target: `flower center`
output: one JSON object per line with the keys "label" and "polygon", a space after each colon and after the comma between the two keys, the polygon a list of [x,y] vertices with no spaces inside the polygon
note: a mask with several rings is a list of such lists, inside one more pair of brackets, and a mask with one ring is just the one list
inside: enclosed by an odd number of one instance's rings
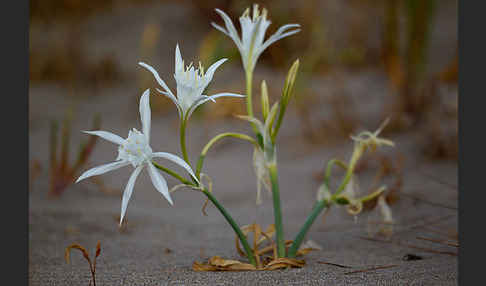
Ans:
{"label": "flower center", "polygon": [[175,77],[177,84],[177,94],[179,102],[184,110],[188,110],[192,106],[194,102],[198,100],[207,85],[207,82],[205,78],[204,69],[199,62],[199,68],[195,68],[192,63],[190,65],[175,73]]}
{"label": "flower center", "polygon": [[133,130],[130,130],[127,138],[121,146],[120,144],[118,151],[119,151],[117,160],[122,159],[128,161],[135,167],[136,167],[145,162],[151,160],[152,156],[152,150],[148,143],[146,138],[144,134],[134,128]]}

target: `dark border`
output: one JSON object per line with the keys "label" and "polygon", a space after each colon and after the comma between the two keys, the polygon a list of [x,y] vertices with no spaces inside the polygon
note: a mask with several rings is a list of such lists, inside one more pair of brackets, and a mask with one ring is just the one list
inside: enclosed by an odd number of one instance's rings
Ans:
{"label": "dark border", "polygon": [[[475,285],[484,284],[485,248],[486,237],[484,235],[484,221],[486,206],[486,197],[484,168],[485,150],[486,145],[483,138],[485,105],[478,101],[485,98],[485,91],[486,77],[484,72],[486,63],[486,44],[484,40],[484,8],[474,4],[485,4],[481,1],[470,1],[458,0],[459,72],[459,163],[458,169],[459,201],[459,218],[458,231],[460,244],[458,277],[459,285]],[[469,139],[464,138],[469,133]]]}
{"label": "dark border", "polygon": [[9,285],[28,285],[28,277],[28,177],[29,172],[28,165],[29,161],[28,150],[28,97],[29,85],[28,76],[29,64],[28,60],[29,40],[29,1],[4,2],[0,24],[2,28],[2,107],[1,118],[3,151],[2,160],[2,202],[1,206],[2,230],[2,256],[6,266],[2,272],[2,284]]}

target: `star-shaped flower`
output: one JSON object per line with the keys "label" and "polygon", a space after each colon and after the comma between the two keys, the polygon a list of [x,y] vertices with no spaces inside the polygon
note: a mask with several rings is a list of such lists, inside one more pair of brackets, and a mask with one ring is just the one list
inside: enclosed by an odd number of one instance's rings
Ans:
{"label": "star-shaped flower", "polygon": [[243,95],[232,93],[220,93],[209,96],[202,94],[211,81],[217,68],[227,60],[226,58],[221,59],[209,67],[206,73],[200,62],[198,68],[194,67],[192,63],[185,67],[178,45],[176,46],[175,63],[175,72],[174,77],[177,84],[177,98],[172,92],[164,81],[160,77],[156,70],[149,65],[143,62],[139,62],[140,65],[151,72],[163,90],[157,88],[158,91],[171,99],[177,106],[181,119],[186,120],[198,106],[210,100],[214,102],[216,98],[225,96],[240,97],[245,97]]}
{"label": "star-shaped flower", "polygon": [[142,133],[134,128],[129,131],[128,137],[124,139],[117,135],[106,131],[84,131],[85,133],[98,136],[102,138],[118,145],[118,155],[116,161],[93,168],[86,171],[77,179],[76,183],[91,176],[100,175],[105,173],[131,164],[135,169],[131,175],[125,188],[123,195],[120,220],[121,224],[125,214],[128,203],[132,194],[135,182],[138,176],[144,167],[148,167],[148,172],[152,182],[155,187],[168,201],[172,206],[173,202],[170,196],[166,180],[158,172],[152,162],[152,158],[164,158],[173,162],[183,167],[193,178],[197,180],[190,166],[182,159],[175,155],[164,152],[153,152],[149,144],[151,123],[151,112],[149,102],[149,90],[147,89],[141,97],[139,110],[142,124]]}
{"label": "star-shaped flower", "polygon": [[239,19],[241,28],[241,39],[234,25],[228,15],[220,9],[215,9],[216,11],[224,20],[226,29],[212,22],[213,27],[227,35],[233,40],[240,52],[244,68],[248,72],[252,72],[260,55],[266,48],[275,42],[283,38],[294,34],[300,31],[300,29],[288,30],[290,29],[300,27],[300,24],[287,24],[281,27],[271,36],[265,41],[264,40],[265,33],[271,22],[272,21],[267,20],[267,10],[263,8],[261,14],[257,4],[253,4],[253,14],[250,18],[250,10],[248,7]]}

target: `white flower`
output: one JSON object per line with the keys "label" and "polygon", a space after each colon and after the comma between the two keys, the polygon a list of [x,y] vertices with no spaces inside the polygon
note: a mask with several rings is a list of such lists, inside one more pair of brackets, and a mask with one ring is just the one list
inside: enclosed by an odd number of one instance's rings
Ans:
{"label": "white flower", "polygon": [[287,24],[281,27],[271,36],[264,42],[265,33],[271,22],[272,21],[267,20],[267,10],[263,8],[261,14],[256,3],[255,5],[254,3],[252,19],[250,16],[250,10],[248,7],[240,18],[239,17],[242,34],[241,39],[234,25],[228,15],[219,9],[215,9],[218,14],[222,17],[225,23],[226,29],[212,22],[213,27],[230,37],[235,43],[240,52],[244,68],[248,72],[253,71],[259,56],[266,48],[275,42],[283,38],[294,34],[300,31],[300,29],[296,29],[289,31],[287,30],[301,26],[298,24]]}
{"label": "white flower", "polygon": [[198,68],[194,67],[192,63],[185,67],[178,45],[176,46],[175,63],[175,72],[174,77],[177,84],[177,98],[172,92],[164,81],[160,77],[155,69],[149,65],[143,62],[139,62],[140,65],[151,72],[163,90],[158,89],[156,90],[170,98],[176,105],[178,109],[180,117],[184,120],[187,119],[198,106],[210,100],[214,102],[216,98],[225,96],[240,97],[245,97],[243,95],[232,93],[219,93],[211,96],[203,95],[204,91],[213,78],[213,75],[217,68],[227,60],[226,58],[221,59],[209,67],[206,73],[200,62]]}
{"label": "white flower", "polygon": [[149,144],[149,140],[151,123],[151,112],[149,102],[149,90],[147,89],[143,94],[140,100],[140,113],[142,125],[142,133],[134,128],[129,131],[128,137],[124,139],[117,135],[106,131],[82,131],[92,135],[96,135],[104,139],[119,145],[118,152],[118,156],[115,162],[106,164],[90,169],[85,172],[77,179],[76,183],[91,176],[100,175],[105,173],[131,164],[135,169],[129,179],[123,194],[120,221],[121,224],[125,214],[128,203],[132,194],[135,182],[142,169],[146,166],[152,182],[155,187],[168,201],[172,205],[173,203],[169,193],[166,180],[161,176],[152,163],[152,159],[158,157],[167,159],[183,167],[193,178],[197,180],[190,166],[183,160],[177,156],[166,152],[153,152]]}

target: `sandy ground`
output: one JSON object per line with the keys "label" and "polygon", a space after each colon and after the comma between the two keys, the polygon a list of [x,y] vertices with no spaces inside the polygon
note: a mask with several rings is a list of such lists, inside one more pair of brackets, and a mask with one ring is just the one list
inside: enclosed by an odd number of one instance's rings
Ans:
{"label": "sandy ground", "polygon": [[[152,186],[146,172],[139,177],[126,215],[127,225],[123,232],[117,227],[122,193],[105,194],[89,181],[70,186],[59,199],[48,199],[48,140],[49,121],[54,118],[61,119],[67,106],[75,106],[75,118],[73,122],[72,149],[76,149],[78,140],[88,138],[77,131],[90,129],[92,115],[101,111],[103,118],[102,128],[125,137],[129,128],[140,128],[137,102],[142,90],[135,82],[128,82],[104,89],[91,96],[87,90],[75,97],[67,96],[70,90],[54,85],[31,85],[29,99],[29,144],[30,158],[39,160],[43,167],[42,175],[33,183],[29,198],[29,285],[87,285],[90,278],[88,267],[79,253],[73,253],[71,264],[64,262],[64,248],[75,241],[93,251],[97,241],[101,241],[102,250],[97,269],[98,285],[323,285],[457,285],[457,256],[446,253],[457,253],[457,248],[417,239],[423,237],[445,240],[444,233],[457,233],[457,190],[432,179],[424,173],[437,177],[452,185],[457,185],[457,163],[446,161],[431,162],[423,160],[417,143],[422,135],[417,132],[397,134],[391,137],[397,144],[396,149],[386,151],[394,157],[399,152],[406,157],[401,192],[421,198],[416,200],[404,195],[392,208],[396,224],[392,241],[402,243],[386,243],[367,240],[367,213],[361,215],[355,220],[342,209],[332,208],[324,222],[318,218],[307,237],[322,246],[323,250],[312,252],[305,257],[305,268],[265,272],[218,272],[204,273],[191,271],[193,261],[203,261],[214,255],[237,259],[233,231],[213,206],[208,207],[206,217],[200,212],[205,197],[194,192],[180,191],[173,195],[175,204],[172,208]],[[332,146],[311,145],[300,137],[301,126],[294,109],[290,109],[279,136],[279,166],[285,237],[291,240],[311,209],[319,183],[314,177],[329,159],[336,157],[347,159],[353,146],[349,139]],[[259,207],[255,206],[256,185],[251,163],[252,147],[243,143],[230,139],[212,149],[207,157],[204,171],[213,178],[215,195],[241,225],[257,222],[265,227],[273,221],[270,195],[264,193],[264,204]],[[384,75],[372,69],[343,76],[363,118],[369,118],[361,127],[372,130],[379,125],[377,111],[383,107],[387,90]],[[189,126],[188,143],[191,160],[195,161],[200,150],[212,136],[227,130],[248,131],[246,124],[234,119],[212,122],[194,117]],[[176,108],[171,112],[162,115],[153,113],[151,142],[154,149],[179,154]],[[116,151],[112,144],[100,140],[86,169],[115,159]],[[160,72],[171,86],[173,47],[177,40],[170,38],[164,41],[163,53],[153,61],[171,63],[160,67]],[[112,188],[123,189],[131,171],[131,166],[102,176],[105,184]],[[221,68],[215,76],[214,87],[242,76],[238,62]],[[117,55],[127,70],[136,69],[138,45],[122,47],[135,52]],[[256,78],[265,78],[278,90],[284,75],[260,67]],[[333,90],[332,79],[322,79],[314,82],[316,90]],[[396,265],[391,268],[345,275],[350,271],[389,265]],[[329,107],[317,104],[312,110],[315,117],[327,114]],[[163,21],[174,22],[186,13],[175,9],[172,17]],[[102,37],[107,31],[93,29],[93,42]],[[406,261],[401,258],[408,254],[420,255],[422,260]],[[181,37],[188,42],[189,34],[195,32],[184,28]],[[134,25],[126,33],[140,33],[140,24]],[[183,54],[195,55],[195,48],[188,45]],[[162,11],[164,7],[155,7],[145,18]],[[126,34],[111,34],[113,44]],[[134,18],[141,17],[142,11],[134,9],[130,11]],[[100,40],[97,51],[114,49],[113,45],[102,47]],[[361,179],[364,183],[371,178],[372,173],[365,173]],[[342,268],[318,262],[328,262],[352,267]],[[117,22],[109,17],[102,17],[106,23]],[[171,187],[177,182],[165,175]],[[129,14],[122,11],[112,17]]]}
{"label": "sandy ground", "polygon": [[[101,285],[177,285],[199,283],[204,285],[255,284],[308,284],[399,285],[407,284],[428,285],[448,285],[457,283],[457,256],[432,253],[394,244],[363,240],[359,236],[367,236],[365,214],[356,221],[341,209],[331,209],[324,224],[318,219],[307,237],[324,247],[322,251],[313,252],[306,257],[306,268],[269,272],[221,273],[196,273],[191,270],[192,262],[216,255],[237,259],[232,231],[214,207],[208,207],[208,216],[203,216],[200,210],[205,198],[197,193],[182,191],[173,195],[175,206],[171,207],[153,188],[147,175],[143,173],[137,182],[127,215],[128,228],[120,233],[117,224],[121,200],[120,194],[110,195],[100,192],[96,185],[88,181],[70,186],[58,200],[47,199],[47,175],[45,171],[34,183],[29,200],[29,278],[32,285],[78,285],[89,280],[88,267],[79,255],[73,254],[71,266],[63,262],[64,248],[71,243],[78,242],[91,249],[101,240],[102,252],[98,266],[98,280]],[[347,159],[352,145],[348,140],[336,147],[311,146],[299,140],[292,125],[296,120],[289,116],[282,130],[279,153],[279,168],[286,236],[290,240],[311,209],[318,183],[313,176],[332,155]],[[255,207],[255,181],[251,166],[251,147],[229,139],[226,144],[219,145],[207,157],[205,172],[213,177],[215,194],[240,224],[247,224],[255,221],[266,227],[273,220],[270,197],[265,193],[263,207]],[[417,236],[444,239],[441,235],[420,226],[425,225],[447,232],[457,230],[457,210],[441,207],[403,197],[392,208],[397,224],[393,238],[416,246],[437,250],[458,252],[455,248],[416,239]],[[439,204],[455,207],[457,203],[457,192],[415,171],[420,170],[453,184],[457,182],[457,163],[427,163],[415,158],[418,151],[413,143],[414,134],[403,134],[393,138],[397,143],[397,148],[407,157],[402,191]],[[87,117],[98,109],[126,105],[126,109],[107,113],[103,122],[104,129],[123,135],[129,127],[138,127],[137,108],[116,95],[106,95],[78,105],[79,114]],[[177,114],[153,117],[152,143],[162,151],[178,152],[177,129],[172,126]],[[194,156],[208,138],[224,130],[246,130],[239,121],[216,124],[207,132],[203,126],[205,121],[193,121],[190,127],[190,151]],[[40,116],[31,132],[31,158],[37,158],[47,167],[47,133],[48,122]],[[109,143],[100,141],[89,163],[89,167],[114,160],[117,150]],[[122,189],[127,182],[130,167],[103,176],[104,181],[109,187]],[[317,263],[323,261],[347,265],[357,269],[393,264],[397,267],[367,273],[343,275],[350,270]],[[58,102],[60,106],[52,111],[62,110],[62,97],[38,94],[32,101]],[[73,131],[89,128],[90,122],[79,119],[74,122]],[[402,257],[410,253],[424,256],[422,261],[402,261]],[[78,140],[84,135],[73,133],[73,141]],[[170,185],[177,183],[171,178],[167,178]],[[172,253],[165,253],[167,247]]]}

